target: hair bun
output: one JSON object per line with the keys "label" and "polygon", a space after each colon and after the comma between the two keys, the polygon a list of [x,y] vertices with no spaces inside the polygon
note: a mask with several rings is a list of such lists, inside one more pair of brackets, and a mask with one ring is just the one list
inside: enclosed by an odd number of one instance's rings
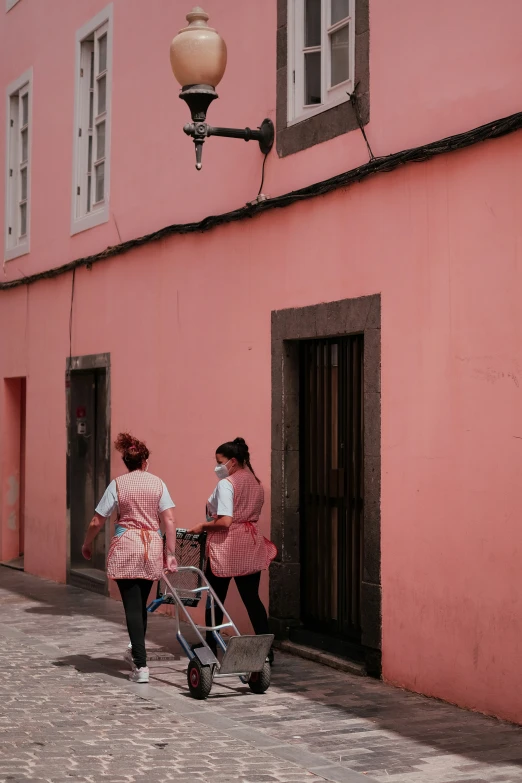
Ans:
{"label": "hair bun", "polygon": [[118,451],[122,452],[126,451],[135,446],[136,441],[134,437],[128,433],[120,433],[117,437],[115,443],[115,447]]}
{"label": "hair bun", "polygon": [[123,461],[129,470],[133,470],[139,468],[145,460],[149,458],[150,453],[147,447],[144,443],[128,433],[119,433],[114,444],[116,449],[122,454]]}
{"label": "hair bun", "polygon": [[249,460],[249,450],[247,444],[243,438],[238,437],[234,439],[233,444],[244,459]]}

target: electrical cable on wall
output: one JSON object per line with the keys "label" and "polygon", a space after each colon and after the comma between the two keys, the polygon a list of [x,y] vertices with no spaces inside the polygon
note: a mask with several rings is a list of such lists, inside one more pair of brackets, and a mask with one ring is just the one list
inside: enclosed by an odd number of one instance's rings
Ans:
{"label": "electrical cable on wall", "polygon": [[375,174],[391,172],[406,164],[424,162],[437,156],[464,149],[481,142],[502,137],[522,129],[522,111],[508,117],[497,120],[474,129],[439,140],[422,146],[375,158],[358,167],[325,180],[273,198],[264,200],[257,200],[243,207],[218,215],[212,215],[196,222],[171,225],[146,235],[109,247],[98,253],[71,261],[57,267],[16,280],[0,283],[0,291],[4,291],[24,285],[29,285],[45,279],[51,279],[81,267],[91,268],[93,264],[128,252],[133,249],[170,236],[204,232],[222,225],[249,218],[276,208],[283,208],[295,203],[329,193],[341,188],[345,188],[362,181]]}
{"label": "electrical cable on wall", "polygon": [[351,104],[353,108],[358,126],[361,132],[367,147],[371,161],[376,159],[374,155],[370,144],[367,137],[362,119],[360,108],[360,99],[357,91],[359,84],[356,84],[352,93],[347,93]]}
{"label": "electrical cable on wall", "polygon": [[69,346],[70,350],[69,355],[69,365],[68,369],[70,374],[72,367],[72,333],[73,311],[74,298],[75,286],[75,281],[76,267],[74,267],[72,275],[71,294],[70,310],[69,327]]}
{"label": "electrical cable on wall", "polygon": [[267,158],[269,153],[265,153],[262,165],[262,173],[261,182],[257,196],[259,197],[262,193],[263,185],[264,185],[265,173],[265,166]]}

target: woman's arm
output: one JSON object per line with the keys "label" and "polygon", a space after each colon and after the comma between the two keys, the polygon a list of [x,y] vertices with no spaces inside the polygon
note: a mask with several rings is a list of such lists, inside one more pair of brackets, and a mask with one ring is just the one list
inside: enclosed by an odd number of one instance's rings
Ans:
{"label": "woman's arm", "polygon": [[209,500],[210,510],[215,512],[213,521],[200,524],[195,526],[190,532],[197,534],[206,531],[210,532],[227,531],[233,520],[234,498],[234,489],[232,484],[227,478],[219,481],[215,491]]}
{"label": "woman's arm", "polygon": [[209,532],[215,532],[228,530],[234,519],[230,516],[217,516],[216,521],[208,523],[202,523],[192,528],[190,532],[196,534],[208,531]]}
{"label": "woman's arm", "polygon": [[97,535],[105,525],[106,519],[110,518],[117,505],[117,486],[114,479],[107,488],[100,502],[96,508],[94,516],[91,521],[87,531],[82,550],[82,554],[85,559],[90,560],[92,555],[92,543]]}
{"label": "woman's arm", "polygon": [[175,557],[176,539],[175,507],[166,485],[162,482],[163,489],[158,508],[160,521],[162,529],[165,535],[167,548],[166,563],[166,570],[171,573],[177,571],[177,565]]}
{"label": "woman's arm", "polygon": [[174,554],[176,545],[176,526],[175,521],[174,508],[170,508],[160,513],[160,518],[164,532],[165,532],[168,553]]}
{"label": "woman's arm", "polygon": [[106,517],[101,516],[99,513],[95,513],[89,525],[82,549],[82,554],[85,559],[90,560],[92,556],[92,544],[95,538],[105,525]]}

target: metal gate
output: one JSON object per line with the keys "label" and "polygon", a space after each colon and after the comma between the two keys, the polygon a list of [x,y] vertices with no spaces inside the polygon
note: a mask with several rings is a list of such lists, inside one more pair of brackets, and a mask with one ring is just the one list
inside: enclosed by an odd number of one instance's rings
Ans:
{"label": "metal gate", "polygon": [[302,618],[305,628],[356,642],[360,640],[360,589],[362,569],[363,490],[363,335],[303,342],[301,360],[301,578]]}

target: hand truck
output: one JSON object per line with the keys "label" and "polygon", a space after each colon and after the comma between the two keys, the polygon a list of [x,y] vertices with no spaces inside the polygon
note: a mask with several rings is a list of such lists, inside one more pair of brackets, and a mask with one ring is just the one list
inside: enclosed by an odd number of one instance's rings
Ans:
{"label": "hand truck", "polygon": [[[271,669],[268,656],[274,640],[274,634],[256,635],[241,635],[230,616],[210,585],[204,573],[206,534],[193,534],[178,528],[176,538],[176,549],[175,554],[178,565],[178,572],[166,574],[158,585],[158,595],[147,608],[147,612],[153,612],[164,603],[175,605],[176,637],[189,660],[187,675],[188,686],[191,696],[197,699],[204,699],[209,695],[214,679],[236,676],[256,694],[263,694],[270,687]],[[207,604],[210,608],[211,626],[199,626],[193,620],[186,607],[196,607],[204,594],[207,598]],[[181,632],[180,616],[188,623],[198,640],[196,644],[190,645]],[[204,637],[205,632],[211,632],[216,643],[224,653],[220,662]],[[229,627],[234,633],[226,643],[220,632]],[[216,604],[223,613],[223,622],[218,625],[215,619]]]}

